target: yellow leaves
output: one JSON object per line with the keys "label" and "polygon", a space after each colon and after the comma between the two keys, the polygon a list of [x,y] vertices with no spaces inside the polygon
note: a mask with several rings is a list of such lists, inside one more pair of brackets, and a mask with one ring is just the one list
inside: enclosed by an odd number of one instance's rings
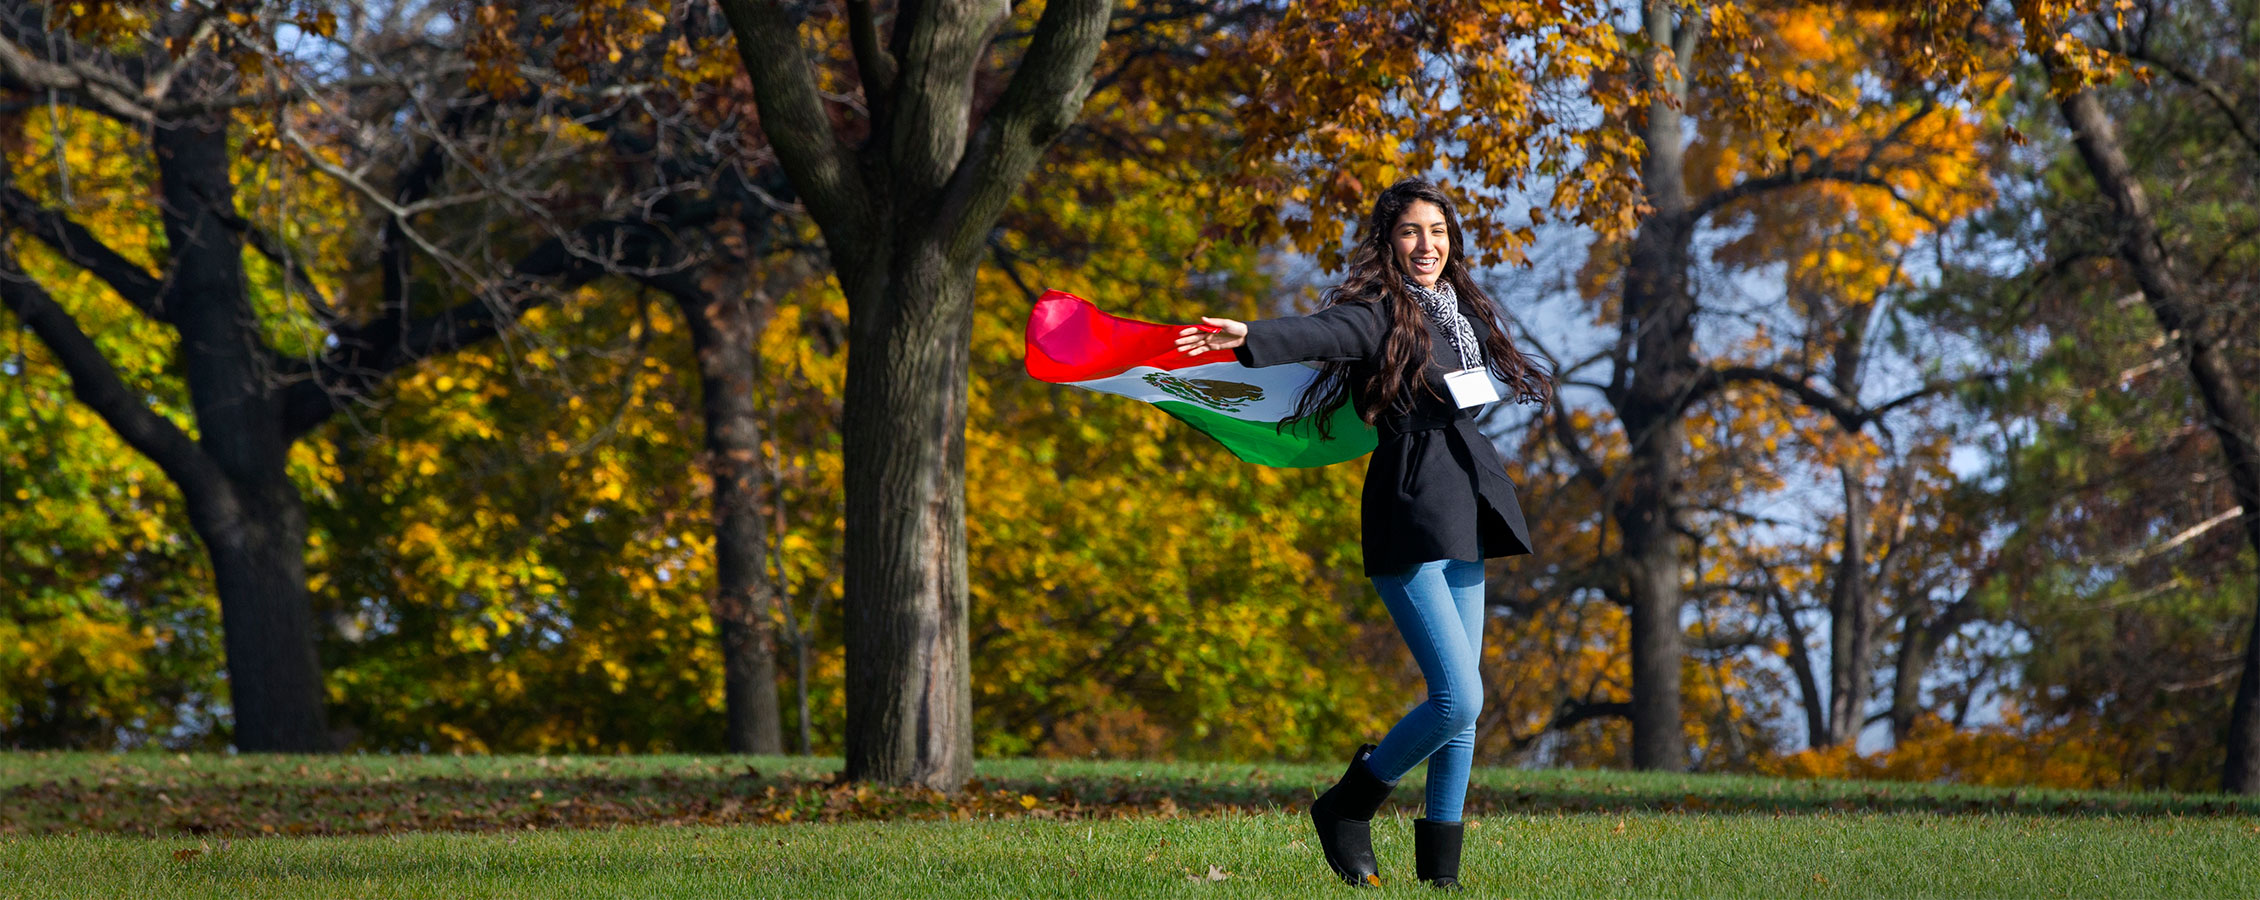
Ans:
{"label": "yellow leaves", "polygon": [[403,550],[412,551],[437,549],[441,544],[441,539],[437,528],[428,522],[413,522],[401,534],[399,542]]}

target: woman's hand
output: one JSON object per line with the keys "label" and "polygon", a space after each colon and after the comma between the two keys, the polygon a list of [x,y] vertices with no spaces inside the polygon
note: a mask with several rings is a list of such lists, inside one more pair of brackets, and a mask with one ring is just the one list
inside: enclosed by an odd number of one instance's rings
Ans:
{"label": "woman's hand", "polygon": [[1176,339],[1176,348],[1181,352],[1196,356],[1211,350],[1228,350],[1241,346],[1245,341],[1248,325],[1236,320],[1203,316],[1200,321],[1209,328],[1188,327],[1180,331],[1180,337]]}

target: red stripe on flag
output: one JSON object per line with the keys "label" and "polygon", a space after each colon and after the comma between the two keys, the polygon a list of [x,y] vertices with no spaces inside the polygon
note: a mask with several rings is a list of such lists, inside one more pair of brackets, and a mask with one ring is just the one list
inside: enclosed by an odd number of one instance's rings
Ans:
{"label": "red stripe on flag", "polygon": [[1050,289],[1039,298],[1031,312],[1026,330],[1026,371],[1036,379],[1057,383],[1077,382],[1112,376],[1136,367],[1147,366],[1167,370],[1228,361],[1214,353],[1195,356],[1176,351],[1174,343],[1183,325],[1163,325],[1109,315],[1082,297]]}

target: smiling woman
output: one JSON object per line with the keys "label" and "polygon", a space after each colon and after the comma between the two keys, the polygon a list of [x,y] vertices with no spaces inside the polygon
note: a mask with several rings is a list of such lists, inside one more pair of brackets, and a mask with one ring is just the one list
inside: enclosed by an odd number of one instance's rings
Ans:
{"label": "smiling woman", "polygon": [[1213,350],[1232,350],[1238,363],[1258,371],[1288,363],[1319,363],[1319,374],[1302,390],[1291,423],[1314,419],[1322,436],[1332,425],[1323,413],[1348,408],[1376,429],[1378,441],[1361,502],[1365,568],[1428,682],[1427,696],[1377,744],[1356,751],[1342,780],[1314,802],[1310,814],[1326,859],[1336,874],[1353,885],[1378,883],[1369,822],[1398,779],[1428,760],[1425,816],[1415,824],[1416,873],[1438,888],[1457,888],[1462,813],[1482,695],[1479,673],[1485,559],[1531,552],[1522,510],[1494,447],[1474,426],[1474,411],[1500,397],[1492,378],[1504,383],[1518,399],[1543,400],[1549,381],[1511,344],[1490,302],[1456,252],[1462,234],[1455,208],[1442,189],[1412,178],[1383,191],[1364,225],[1346,282],[1329,293],[1330,306],[1310,316],[1249,322],[1203,317],[1203,327],[1182,329],[1175,344],[1191,359]]}

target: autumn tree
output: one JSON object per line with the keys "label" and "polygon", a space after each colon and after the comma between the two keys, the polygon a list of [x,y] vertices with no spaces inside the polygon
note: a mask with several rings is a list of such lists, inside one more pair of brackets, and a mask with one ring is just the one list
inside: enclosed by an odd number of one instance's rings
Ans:
{"label": "autumn tree", "polygon": [[[0,28],[0,87],[50,100],[77,128],[40,145],[16,139],[10,153],[31,155],[111,130],[144,136],[138,157],[158,195],[137,208],[129,182],[99,182],[122,192],[102,197],[102,207],[144,211],[89,224],[66,165],[49,164],[55,180],[36,185],[11,176],[0,201],[11,234],[100,281],[116,299],[59,297],[19,239],[1,288],[13,313],[71,377],[73,392],[126,442],[155,462],[183,494],[187,515],[209,556],[224,623],[237,744],[245,750],[317,750],[330,746],[307,601],[307,516],[291,455],[318,426],[377,397],[391,375],[426,358],[497,336],[524,310],[583,283],[656,259],[650,214],[622,218],[612,209],[561,215],[533,200],[544,190],[474,164],[464,150],[486,139],[531,176],[555,176],[560,157],[585,145],[561,133],[501,136],[515,108],[570,106],[570,93],[482,80],[480,30],[449,23],[450,41],[398,40],[443,18],[435,9],[395,5],[373,16],[358,7],[253,4],[201,14],[130,5],[58,11],[27,4],[10,7]],[[185,429],[120,380],[114,358],[145,352],[128,344],[106,349],[83,325],[118,300],[171,333],[195,426]],[[375,277],[320,255],[339,243],[297,228],[307,197],[375,208]],[[475,199],[531,224],[448,244],[432,220]],[[566,82],[603,43],[566,40],[556,68]],[[286,31],[328,46],[329,52],[283,51],[276,36]],[[326,196],[291,192],[293,180],[331,185]],[[239,197],[245,179],[260,189]]]}
{"label": "autumn tree", "polygon": [[[964,473],[967,356],[974,303],[973,274],[995,219],[1049,142],[1070,123],[1082,103],[1111,9],[1105,2],[1066,0],[1047,4],[1031,30],[1005,6],[844,4],[844,17],[808,17],[782,4],[731,0],[722,3],[753,86],[767,138],[819,231],[849,305],[849,362],[845,414],[848,708],[846,766],[847,777],[953,788],[971,772],[971,695],[967,677]],[[1008,85],[993,97],[979,88],[992,52],[1012,60]],[[855,105],[825,100],[823,85],[852,86]],[[852,66],[831,51],[850,50]]]}
{"label": "autumn tree", "polygon": [[[2046,250],[2027,270],[1992,279],[2008,303],[1991,310],[1955,310],[1960,321],[2042,341],[2038,353],[2011,346],[2044,374],[1994,404],[2038,426],[2008,454],[2005,482],[2018,515],[2023,626],[2051,634],[2047,651],[2033,653],[2025,677],[2056,684],[2036,701],[2117,736],[2139,728],[2159,738],[2134,742],[2121,770],[2150,784],[2189,784],[2180,767],[2149,757],[2148,745],[2189,745],[2218,720],[2204,710],[2218,685],[2237,681],[2227,714],[2223,787],[2249,792],[2260,767],[2259,666],[2251,634],[2243,635],[2242,668],[2232,673],[2218,664],[2238,638],[2221,632],[2228,595],[2255,590],[2251,554],[2260,552],[2253,502],[2260,490],[2250,383],[2247,291],[2234,274],[2249,229],[2250,175],[2260,147],[2236,91],[2251,63],[2250,35],[2224,24],[2250,18],[2250,4],[2022,3],[2011,13],[1976,3],[1951,4],[1899,40],[1937,48],[1939,59],[1961,62],[1916,72],[1929,78],[1968,79],[1973,39],[2010,44],[2036,89],[2027,94],[2036,134],[2047,128],[2033,177],[2043,187],[2023,209],[2040,211],[2038,231],[2010,220],[1999,229]],[[2243,552],[2223,545],[2224,527],[2241,521]],[[2066,572],[2066,554],[2093,562],[2088,572]],[[2066,517],[2055,504],[2080,499],[2084,513]],[[2094,614],[2093,595],[2124,596]],[[2051,697],[2090,699],[2086,705],[2050,703]],[[2171,370],[2181,373],[2179,385],[2158,382]],[[2241,629],[2260,620],[2238,612]]]}
{"label": "autumn tree", "polygon": [[[1582,447],[1568,454],[1590,486],[1602,489],[1615,540],[1608,553],[1623,582],[1609,591],[1629,610],[1630,696],[1621,708],[1600,697],[1587,706],[1630,717],[1634,766],[1683,767],[1682,674],[1688,642],[1682,618],[1697,554],[1686,538],[1691,526],[1688,415],[1705,400],[1738,385],[1775,390],[1855,431],[1906,400],[1838,395],[1821,372],[1798,368],[1737,366],[1704,357],[1695,334],[1703,303],[1691,282],[1696,234],[1711,221],[1814,185],[1835,184],[1892,193],[1923,174],[1909,135],[1953,115],[1914,99],[1846,96],[1782,48],[1781,30],[1834,15],[1816,5],[1723,3],[1695,5],[1653,2],[1631,5],[1512,4],[1506,9],[1300,6],[1249,42],[1248,58],[1267,63],[1241,124],[1249,131],[1245,232],[1281,234],[1316,248],[1354,215],[1362,183],[1447,166],[1472,194],[1504,200],[1539,194],[1552,199],[1521,216],[1534,223],[1559,216],[1596,230],[1611,260],[1612,292],[1602,309],[1617,325],[1602,395],[1627,441],[1623,459],[1606,469]],[[1724,182],[1694,183],[1687,153],[1697,122],[1708,133],[1730,130],[1752,136],[1750,156]],[[1532,230],[1494,219],[1470,230],[1493,260],[1518,258]],[[1284,203],[1310,211],[1273,233],[1263,223]],[[1851,137],[1810,126],[1826,114],[1860,122]],[[1865,692],[1847,671],[1845,697]]]}
{"label": "autumn tree", "polygon": [[[2234,501],[2242,510],[2243,533],[2256,561],[2260,559],[2260,422],[2240,376],[2228,358],[2228,334],[2191,283],[2191,274],[2163,236],[2156,212],[2095,89],[2077,83],[2057,100],[2082,160],[2104,199],[2118,216],[2120,233],[2116,250],[2161,329],[2173,343],[2204,410],[2204,421],[2215,437]],[[2260,793],[2260,593],[2255,594],[2251,627],[2228,730],[2222,789],[2237,793]],[[2240,155],[2246,169],[2260,160],[2260,139],[2219,85],[2204,91],[2209,83],[2191,67],[2175,66],[2191,81],[2192,92],[2207,96],[2230,121],[2253,155]],[[2115,16],[2097,17],[2112,44],[2146,54],[2154,52],[2141,30],[2129,35]],[[2064,72],[2068,63],[2051,49],[2041,51],[2042,62],[2055,72]],[[2154,6],[2141,12],[2153,18],[2162,15]]]}
{"label": "autumn tree", "polygon": [[[202,539],[221,602],[238,746],[246,750],[320,750],[330,746],[306,600],[305,519],[301,498],[287,471],[291,446],[314,423],[293,414],[292,387],[273,375],[293,368],[262,332],[244,254],[267,239],[238,212],[230,126],[240,86],[228,56],[244,50],[244,39],[231,30],[216,34],[200,17],[158,15],[149,34],[119,34],[112,43],[89,43],[47,23],[65,12],[15,3],[0,15],[0,85],[20,96],[45,96],[70,104],[70,115],[100,117],[89,125],[140,132],[158,191],[153,210],[162,227],[161,252],[140,260],[119,251],[57,202],[31,194],[7,166],[4,204],[11,244],[0,264],[0,299],[70,375],[73,393],[126,442],[158,465],[182,494],[189,520]],[[153,408],[119,377],[116,366],[75,314],[27,271],[25,239],[101,280],[120,301],[167,328],[186,352],[180,368],[198,427],[193,433]],[[168,53],[167,36],[181,39],[181,54]],[[99,23],[80,21],[80,35]]]}

